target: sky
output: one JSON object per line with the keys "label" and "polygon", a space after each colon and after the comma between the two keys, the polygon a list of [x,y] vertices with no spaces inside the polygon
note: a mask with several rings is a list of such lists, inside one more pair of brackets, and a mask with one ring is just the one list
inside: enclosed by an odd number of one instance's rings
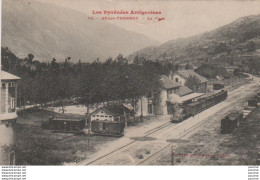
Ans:
{"label": "sky", "polygon": [[[260,14],[260,1],[193,1],[147,0],[36,0],[38,1],[46,3],[54,4],[79,11],[95,18],[98,17],[104,17],[104,13],[100,15],[92,14],[92,11],[117,10],[132,11],[130,10],[138,11],[136,10],[151,11],[160,11],[163,13],[159,15],[138,15],[139,20],[107,20],[108,22],[116,25],[129,31],[132,31],[143,34],[151,38],[160,42],[164,42],[175,39],[187,37],[212,30],[227,24],[239,18],[244,16]],[[166,19],[159,21],[151,20],[147,20],[148,16],[154,19],[156,17]]]}

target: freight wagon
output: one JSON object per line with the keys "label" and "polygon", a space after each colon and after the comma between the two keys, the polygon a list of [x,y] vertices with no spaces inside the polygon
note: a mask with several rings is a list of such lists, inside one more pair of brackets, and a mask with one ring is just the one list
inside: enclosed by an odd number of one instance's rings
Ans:
{"label": "freight wagon", "polygon": [[85,119],[79,119],[64,117],[50,117],[49,120],[49,129],[54,131],[57,132],[80,132],[84,129],[85,125]]}
{"label": "freight wagon", "polygon": [[237,127],[238,127],[240,122],[243,118],[243,114],[239,112],[235,112],[231,113],[221,120],[221,133],[233,133],[236,128]]}
{"label": "freight wagon", "polygon": [[248,106],[256,107],[260,106],[260,94],[259,93],[253,97],[252,98],[248,100]]}
{"label": "freight wagon", "polygon": [[107,121],[95,120],[91,122],[91,130],[94,134],[98,135],[113,136],[118,136],[120,137],[124,135],[124,129],[125,125],[124,122],[119,122]]}
{"label": "freight wagon", "polygon": [[171,118],[171,121],[177,123],[182,121],[203,111],[223,101],[227,98],[227,91],[223,91],[222,89],[222,91],[215,94],[214,95],[199,99],[198,101],[187,104],[186,105],[181,107],[182,109],[182,114],[177,116],[173,115]]}
{"label": "freight wagon", "polygon": [[243,118],[243,114],[239,112],[234,112],[229,114],[225,117],[225,118],[221,120],[221,133],[230,133],[234,132],[234,130],[238,127],[240,122]]}
{"label": "freight wagon", "polygon": [[122,104],[109,104],[97,109],[93,112],[91,114],[91,131],[96,135],[119,136],[123,136],[124,134],[125,123],[133,113],[130,109],[126,107]]}

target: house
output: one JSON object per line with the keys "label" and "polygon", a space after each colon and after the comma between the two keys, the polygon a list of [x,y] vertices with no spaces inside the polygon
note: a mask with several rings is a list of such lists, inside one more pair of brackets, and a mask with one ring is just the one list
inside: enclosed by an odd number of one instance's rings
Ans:
{"label": "house", "polygon": [[21,79],[20,78],[7,72],[1,70],[0,75],[0,84],[1,88],[0,99],[0,165],[14,165],[15,163],[15,153],[13,149],[13,148],[15,144],[15,132],[14,127],[16,122],[17,116],[16,110],[17,100],[17,81]]}
{"label": "house", "polygon": [[204,93],[206,93],[207,89],[207,84],[208,80],[204,77],[198,74],[192,70],[181,70],[179,71],[178,71],[170,77],[175,83],[178,83],[182,85],[186,85],[185,84],[187,80],[190,76],[196,76],[200,81],[199,87],[195,90],[195,92]]}
{"label": "house", "polygon": [[125,119],[125,117],[130,117],[128,116],[132,115],[132,111],[128,108],[125,106],[121,104],[109,104],[107,105],[106,105],[97,109],[91,113],[91,121],[97,120],[102,121],[112,121],[117,122],[126,120]]}
{"label": "house", "polygon": [[177,83],[172,80],[168,77],[162,74],[161,78],[161,82],[162,88],[160,96],[158,102],[152,102],[152,100],[148,98],[144,97],[140,98],[138,102],[137,109],[137,115],[142,115],[144,116],[154,114],[159,115],[163,115],[172,114],[174,110],[174,107],[176,104],[181,105],[191,102],[195,101],[195,100],[204,95],[204,93],[197,93],[192,91],[192,90],[185,86],[179,83]]}

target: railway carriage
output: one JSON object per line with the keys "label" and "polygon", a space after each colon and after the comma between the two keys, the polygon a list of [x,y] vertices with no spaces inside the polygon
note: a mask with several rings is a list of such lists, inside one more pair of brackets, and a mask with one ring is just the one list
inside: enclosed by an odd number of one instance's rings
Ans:
{"label": "railway carriage", "polygon": [[226,86],[222,83],[214,83],[213,86],[213,90],[219,90],[224,88]]}
{"label": "railway carriage", "polygon": [[200,101],[196,101],[198,102],[194,102],[189,104],[185,107],[186,111],[185,109],[186,114],[190,115],[191,116],[195,116],[199,111],[200,113],[200,111],[202,108],[202,103]]}
{"label": "railway carriage", "polygon": [[187,104],[181,108],[183,109],[182,112],[184,114],[174,117],[175,115],[172,116],[171,119],[172,122],[180,122],[189,117],[194,116],[199,113],[223,101],[227,98],[227,91],[223,91],[222,89],[222,91],[215,94],[211,96],[199,99],[198,101]]}
{"label": "railway carriage", "polygon": [[85,119],[80,119],[65,117],[61,117],[55,116],[57,117],[51,117],[49,118],[49,122],[48,126],[50,130],[52,130],[56,132],[81,132],[85,127]]}

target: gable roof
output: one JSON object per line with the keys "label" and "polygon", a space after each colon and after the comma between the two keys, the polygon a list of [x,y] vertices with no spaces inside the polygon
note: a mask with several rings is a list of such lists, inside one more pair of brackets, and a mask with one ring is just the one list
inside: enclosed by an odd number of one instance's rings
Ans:
{"label": "gable roof", "polygon": [[92,114],[94,114],[102,110],[108,114],[113,116],[117,116],[124,115],[124,112],[128,114],[133,112],[128,108],[121,104],[111,104],[109,105],[104,106],[100,108],[99,108],[91,113]]}
{"label": "gable roof", "polygon": [[190,76],[196,76],[201,82],[202,83],[209,81],[204,77],[195,72],[191,70],[180,70],[176,72],[178,73],[177,74],[181,76],[186,79]]}
{"label": "gable roof", "polygon": [[14,75],[9,73],[2,70],[1,71],[1,75],[0,76],[1,80],[19,80],[22,79]]}
{"label": "gable roof", "polygon": [[185,86],[181,86],[179,90],[179,95],[182,96],[183,96],[193,93],[193,91],[187,87]]}
{"label": "gable roof", "polygon": [[166,76],[165,75],[161,75],[161,79],[162,85],[165,89],[170,89],[180,87],[181,85],[175,82]]}

